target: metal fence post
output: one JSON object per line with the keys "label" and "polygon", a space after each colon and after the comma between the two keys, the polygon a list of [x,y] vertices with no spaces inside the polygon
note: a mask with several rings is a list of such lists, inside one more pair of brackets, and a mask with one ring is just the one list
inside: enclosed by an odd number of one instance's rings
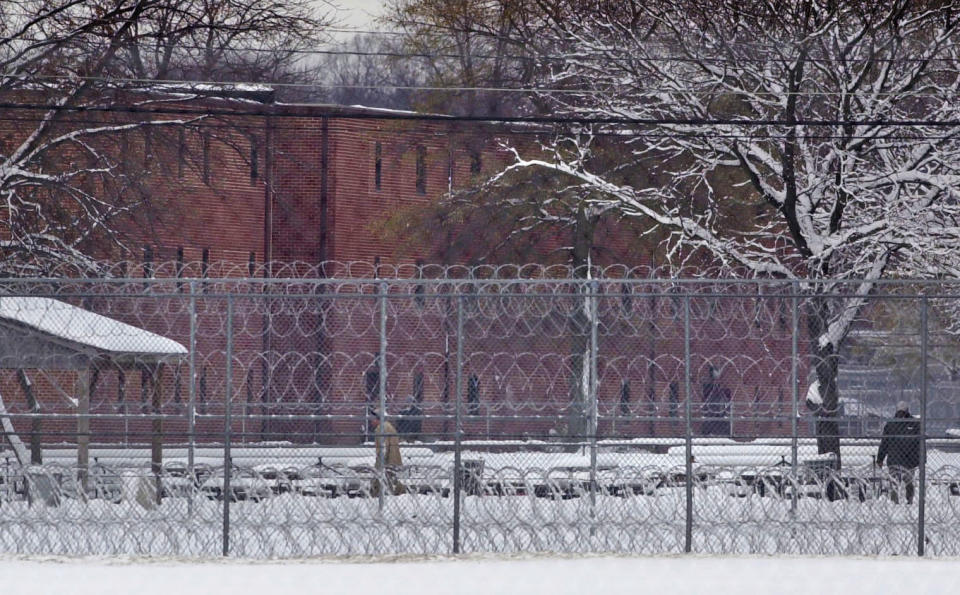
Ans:
{"label": "metal fence post", "polygon": [[[599,285],[598,281],[592,281],[588,287],[590,324],[590,358],[589,365],[590,421],[589,433],[590,443],[590,474],[589,481],[591,512],[591,524],[596,519],[597,466],[598,399],[598,307]],[[591,526],[591,536],[595,531],[595,526]]]}
{"label": "metal fence post", "polygon": [[925,521],[926,487],[927,435],[927,409],[928,387],[927,379],[928,373],[928,298],[923,296],[921,304],[921,408],[920,428],[921,440],[919,475],[918,535],[917,540],[917,548],[918,556],[925,556]]}
{"label": "metal fence post", "polygon": [[232,431],[232,418],[231,414],[232,404],[233,340],[233,295],[227,295],[227,302],[226,341],[225,404],[224,453],[223,514],[223,555],[228,557],[230,549],[230,509],[232,465],[231,445]]}
{"label": "metal fence post", "polygon": [[[189,371],[187,417],[188,433],[187,465],[188,477],[191,481],[195,481],[195,442],[196,384],[196,338],[197,332],[196,289],[196,282],[192,280],[189,284],[190,297],[189,302]],[[188,499],[188,515],[192,517],[194,504],[194,489],[190,489]]]}
{"label": "metal fence post", "polygon": [[797,484],[798,480],[798,418],[799,414],[798,373],[799,295],[799,284],[794,280],[792,287],[791,308],[792,312],[791,325],[791,400],[792,404],[791,411],[791,476],[794,483],[791,499],[791,513],[795,513],[798,502]]}
{"label": "metal fence post", "polygon": [[462,397],[463,345],[464,341],[463,330],[463,296],[457,295],[457,349],[455,375],[455,446],[454,457],[453,544],[453,553],[460,553],[461,511],[462,473],[461,446],[462,438],[462,418],[461,409]]}
{"label": "metal fence post", "polygon": [[387,352],[387,299],[388,287],[386,282],[381,282],[379,303],[380,307],[379,384],[379,424],[375,444],[380,445],[376,450],[378,475],[377,479],[380,483],[378,494],[378,511],[382,514],[384,504],[385,490],[389,487],[386,478],[386,450],[387,446],[385,435],[386,407],[387,375],[387,366],[386,362]]}
{"label": "metal fence post", "polygon": [[684,552],[689,554],[692,550],[693,498],[693,482],[692,425],[691,418],[692,400],[690,367],[691,366],[690,331],[690,294],[684,296],[684,368],[685,400],[685,486],[686,506]]}

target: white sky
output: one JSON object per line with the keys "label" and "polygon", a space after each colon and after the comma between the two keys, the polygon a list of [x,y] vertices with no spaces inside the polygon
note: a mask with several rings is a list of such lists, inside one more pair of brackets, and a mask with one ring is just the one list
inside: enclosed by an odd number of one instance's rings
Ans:
{"label": "white sky", "polygon": [[361,30],[376,28],[376,23],[372,22],[374,18],[382,13],[385,7],[385,2],[381,0],[330,0],[330,2],[339,8],[336,15],[337,20],[341,21],[340,26],[347,28],[353,28]]}

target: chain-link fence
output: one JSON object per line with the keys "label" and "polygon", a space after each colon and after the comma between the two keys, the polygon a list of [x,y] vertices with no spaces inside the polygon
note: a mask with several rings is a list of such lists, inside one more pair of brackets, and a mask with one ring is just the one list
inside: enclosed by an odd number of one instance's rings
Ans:
{"label": "chain-link fence", "polygon": [[549,271],[449,269],[383,278],[212,279],[180,267],[166,279],[4,280],[0,308],[0,419],[5,440],[0,447],[0,550],[19,553],[277,557],[396,553],[509,552],[643,552],[960,555],[960,506],[960,381],[960,342],[953,333],[956,299],[951,284],[877,283],[866,297],[856,284],[765,280],[680,280],[629,271],[614,278],[550,278]]}

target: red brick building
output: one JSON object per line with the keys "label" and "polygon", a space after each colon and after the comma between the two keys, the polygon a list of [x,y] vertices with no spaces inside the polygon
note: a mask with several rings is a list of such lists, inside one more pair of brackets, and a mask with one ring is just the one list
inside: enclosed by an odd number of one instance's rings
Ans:
{"label": "red brick building", "polygon": [[[497,142],[511,132],[489,125],[471,126],[445,119],[404,119],[394,112],[354,107],[273,104],[256,94],[226,99],[213,97],[184,104],[177,113],[151,117],[190,119],[188,126],[141,128],[116,147],[154,198],[149,224],[138,229],[140,254],[108,254],[132,262],[126,274],[172,278],[154,290],[177,294],[161,298],[97,299],[89,306],[188,344],[190,279],[198,282],[195,385],[200,441],[220,439],[225,392],[225,301],[220,287],[206,283],[204,278],[284,276],[306,272],[339,277],[345,270],[315,269],[321,262],[366,263],[348,270],[355,277],[379,276],[375,265],[413,264],[418,250],[378,236],[371,229],[387,215],[471,183],[510,158]],[[354,441],[362,439],[365,409],[379,397],[379,310],[373,297],[333,295],[339,290],[306,284],[283,288],[288,297],[237,297],[231,391],[240,439],[284,438],[300,441]],[[528,315],[508,304],[492,314],[474,302],[468,321],[462,384],[468,436],[545,435],[566,414],[577,373],[568,324],[572,297],[539,299]],[[602,328],[599,359],[600,431],[608,435],[672,435],[682,430],[683,338],[677,301],[610,284],[599,309]],[[388,401],[391,414],[415,401],[426,416],[422,432],[445,438],[452,429],[456,354],[452,302],[410,283],[392,293],[388,342]],[[705,381],[712,365],[743,410],[781,416],[789,411],[790,337],[777,301],[758,306],[772,326],[761,333],[742,307],[703,310],[692,345],[692,400],[702,401]],[[145,381],[135,374],[103,371],[93,392],[92,412],[147,411]],[[164,413],[183,413],[189,396],[189,371],[185,364],[168,374]],[[95,420],[92,432],[116,440],[117,421]],[[318,416],[307,421],[265,420],[257,415]],[[771,422],[755,421],[738,431],[771,431]],[[169,421],[166,432],[183,438],[184,425]],[[621,242],[609,228],[599,241]],[[146,420],[124,430],[149,432]],[[51,380],[37,392],[57,392]]]}

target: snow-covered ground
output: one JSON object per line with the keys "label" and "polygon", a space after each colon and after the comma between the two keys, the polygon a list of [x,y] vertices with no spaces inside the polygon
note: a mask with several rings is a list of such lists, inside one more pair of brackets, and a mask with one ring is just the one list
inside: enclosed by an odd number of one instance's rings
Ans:
{"label": "snow-covered ground", "polygon": [[27,595],[57,593],[81,595],[137,594],[144,595],[239,593],[373,593],[432,595],[459,595],[512,593],[556,595],[594,593],[631,593],[710,594],[775,592],[779,594],[841,593],[845,595],[897,593],[955,593],[960,560],[901,558],[710,557],[679,555],[658,557],[532,557],[508,559],[483,557],[415,559],[408,558],[338,561],[305,560],[274,562],[234,560],[197,563],[168,560],[68,559],[52,558],[0,558],[0,581],[4,593]]}
{"label": "snow-covered ground", "polygon": [[[292,446],[272,447],[236,449],[234,463],[250,466],[235,470],[231,485],[246,495],[229,507],[230,553],[238,557],[285,558],[340,555],[444,554],[451,553],[455,503],[450,494],[453,472],[452,452],[433,452],[421,446],[407,449],[399,479],[407,488],[406,494],[371,498],[372,472],[351,469],[351,463],[373,463],[370,447],[313,449],[299,453]],[[597,456],[596,491],[590,489],[589,453],[464,451],[464,460],[483,461],[482,493],[467,489],[459,511],[462,551],[508,553],[610,553],[659,555],[684,551],[687,494],[683,451],[623,452],[604,447]],[[894,504],[887,495],[896,488],[889,477],[866,462],[875,447],[857,443],[844,445],[844,479],[853,498],[836,500],[824,499],[826,482],[802,474],[796,484],[783,481],[790,442],[774,439],[760,444],[695,444],[691,541],[694,552],[720,554],[826,554],[909,555],[916,550],[919,505]],[[65,448],[46,468],[32,471],[38,500],[31,505],[13,481],[0,482],[0,552],[27,554],[191,556],[214,558],[221,550],[224,524],[223,477],[213,468],[198,486],[180,476],[165,476],[162,481],[168,493],[157,506],[150,495],[155,484],[148,466],[117,467],[119,485],[101,479],[97,486],[117,488],[88,499],[63,488],[63,496],[44,500],[40,479],[49,478],[48,495],[56,494],[57,470],[68,475],[73,452]],[[960,520],[960,453],[935,450],[929,451],[925,500],[925,534],[929,556],[960,556]],[[136,449],[101,450],[97,454],[113,464],[147,456]],[[217,448],[197,449],[198,460],[217,464]],[[811,444],[801,444],[798,461],[814,456]],[[318,458],[335,467],[310,467]],[[276,473],[290,465],[299,475]],[[183,452],[167,451],[175,463]],[[751,485],[746,478],[759,478],[761,483]]]}

